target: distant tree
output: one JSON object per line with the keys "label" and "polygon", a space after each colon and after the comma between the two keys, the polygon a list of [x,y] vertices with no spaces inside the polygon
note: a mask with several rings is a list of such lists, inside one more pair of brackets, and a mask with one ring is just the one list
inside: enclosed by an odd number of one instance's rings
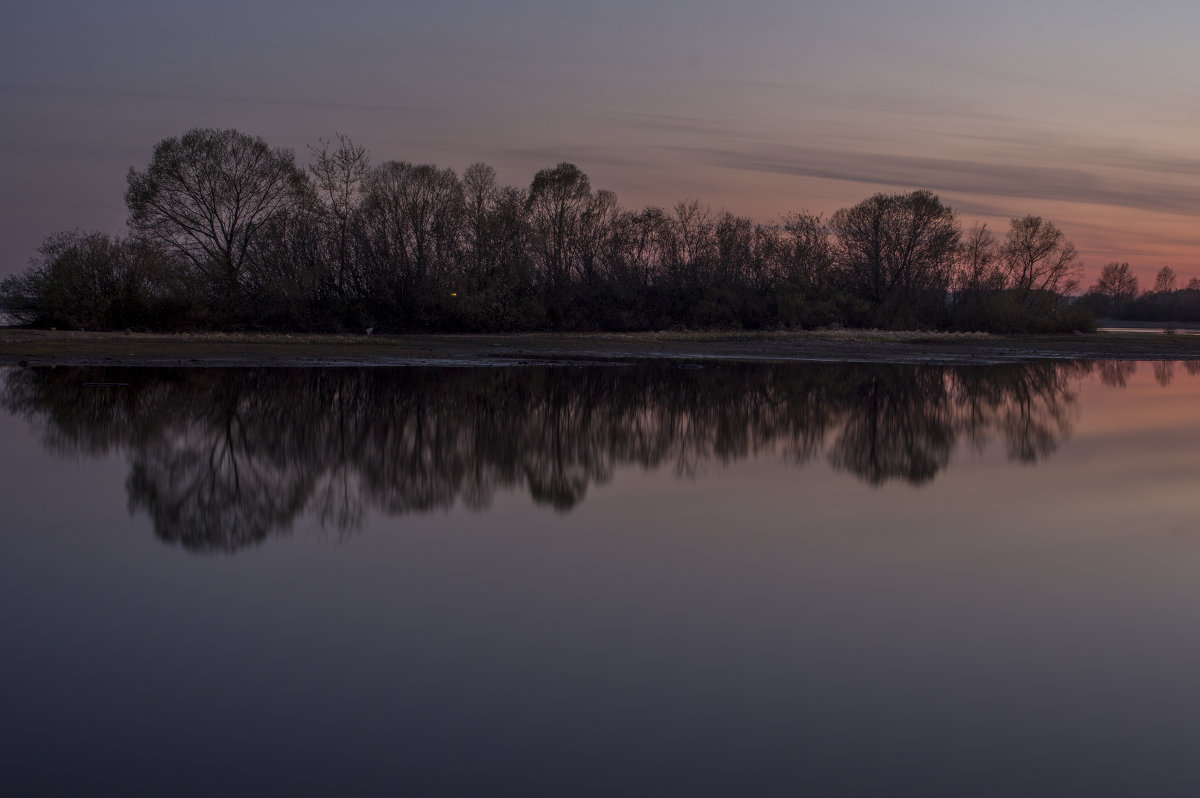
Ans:
{"label": "distant tree", "polygon": [[227,296],[234,294],[243,277],[247,254],[271,222],[289,210],[298,196],[308,190],[305,174],[296,166],[291,150],[272,149],[261,139],[233,130],[195,129],[180,137],[159,141],[147,170],[129,169],[125,201],[130,213],[130,225],[138,234],[185,259]]}
{"label": "distant tree", "polygon": [[1097,282],[1089,291],[1089,303],[1097,311],[1110,315],[1119,316],[1138,295],[1138,278],[1133,273],[1128,263],[1118,263],[1114,262],[1104,266]]}
{"label": "distant tree", "polygon": [[1186,290],[1193,291],[1200,291],[1200,278],[1194,277],[1188,280],[1188,282],[1186,286]]}
{"label": "distant tree", "polygon": [[1130,301],[1138,295],[1138,278],[1133,273],[1128,263],[1113,263],[1107,264],[1103,267],[1097,283],[1092,290],[1097,293],[1103,294],[1118,302]]}
{"label": "distant tree", "polygon": [[839,210],[831,217],[829,226],[836,240],[836,259],[850,292],[884,311],[882,322],[900,320],[914,312],[916,300],[928,291],[938,294],[938,303],[949,285],[952,266],[959,246],[960,232],[955,213],[932,192],[921,190],[905,194],[878,194],[852,207]]}
{"label": "distant tree", "polygon": [[1169,266],[1163,266],[1156,275],[1153,293],[1160,294],[1164,294],[1174,292],[1177,288],[1177,276],[1174,270]]}

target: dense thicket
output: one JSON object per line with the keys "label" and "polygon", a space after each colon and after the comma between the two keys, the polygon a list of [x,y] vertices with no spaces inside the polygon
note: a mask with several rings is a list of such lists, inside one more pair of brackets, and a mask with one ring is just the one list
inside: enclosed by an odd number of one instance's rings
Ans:
{"label": "dense thicket", "polygon": [[538,172],[526,188],[499,185],[493,168],[475,163],[460,176],[450,169],[390,160],[372,167],[368,153],[343,136],[313,148],[313,163],[303,171],[292,153],[233,130],[195,130],[159,143],[146,170],[130,169],[127,182],[130,236],[121,240],[101,233],[60,233],[46,240],[26,272],[3,281],[0,303],[22,323],[77,328],[501,331],[699,327],[777,328],[828,325],[1038,331],[1090,328],[1092,314],[1067,299],[1080,269],[1074,248],[1054,224],[1033,215],[1013,220],[1003,241],[981,226],[964,235],[956,214],[933,193],[879,194],[826,219],[800,212],[763,224],[689,200],[670,208],[622,209],[610,191],[594,190],[582,170],[567,162]]}

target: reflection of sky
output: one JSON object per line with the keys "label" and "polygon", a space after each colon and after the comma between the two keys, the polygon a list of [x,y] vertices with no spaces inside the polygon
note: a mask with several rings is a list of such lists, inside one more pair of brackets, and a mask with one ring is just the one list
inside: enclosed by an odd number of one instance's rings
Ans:
{"label": "reflection of sky", "polygon": [[305,155],[305,145],[341,130],[369,147],[377,160],[433,161],[459,170],[479,158],[496,165],[504,182],[526,184],[536,169],[571,159],[628,205],[669,204],[688,195],[761,219],[799,209],[828,212],[878,191],[931,187],[972,220],[1003,228],[1007,216],[1035,213],[1055,219],[1085,253],[1088,283],[1108,260],[1130,260],[1143,276],[1169,262],[1185,277],[1199,276],[1200,157],[1197,153],[1195,30],[1200,29],[1200,6],[1171,0],[1037,3],[885,2],[610,2],[605,4],[442,2],[316,4],[219,2],[188,6],[141,1],[117,3],[49,2],[8,9],[0,40],[0,274],[19,269],[44,234],[76,226],[121,229],[124,172],[145,164],[155,141],[195,126],[236,126]]}

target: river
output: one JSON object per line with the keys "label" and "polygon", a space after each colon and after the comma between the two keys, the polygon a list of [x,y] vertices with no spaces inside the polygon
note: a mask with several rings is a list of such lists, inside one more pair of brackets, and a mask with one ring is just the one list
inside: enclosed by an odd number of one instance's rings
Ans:
{"label": "river", "polygon": [[1200,371],[1195,363],[1047,361],[1029,365],[958,367],[816,364],[654,363],[601,367],[238,369],[8,369],[0,372],[0,493],[1,791],[5,794],[219,795],[1193,795],[1200,787],[1200,761],[1194,755],[1200,667]]}

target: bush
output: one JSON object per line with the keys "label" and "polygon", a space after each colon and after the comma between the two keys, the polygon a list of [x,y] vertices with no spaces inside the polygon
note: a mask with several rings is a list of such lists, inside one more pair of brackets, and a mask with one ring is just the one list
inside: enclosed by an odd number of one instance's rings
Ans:
{"label": "bush", "polygon": [[18,323],[76,329],[105,329],[158,326],[168,322],[179,298],[170,296],[167,264],[160,254],[144,242],[121,239],[98,232],[69,231],[56,234],[45,239],[25,273],[7,278],[0,286],[0,301]]}

